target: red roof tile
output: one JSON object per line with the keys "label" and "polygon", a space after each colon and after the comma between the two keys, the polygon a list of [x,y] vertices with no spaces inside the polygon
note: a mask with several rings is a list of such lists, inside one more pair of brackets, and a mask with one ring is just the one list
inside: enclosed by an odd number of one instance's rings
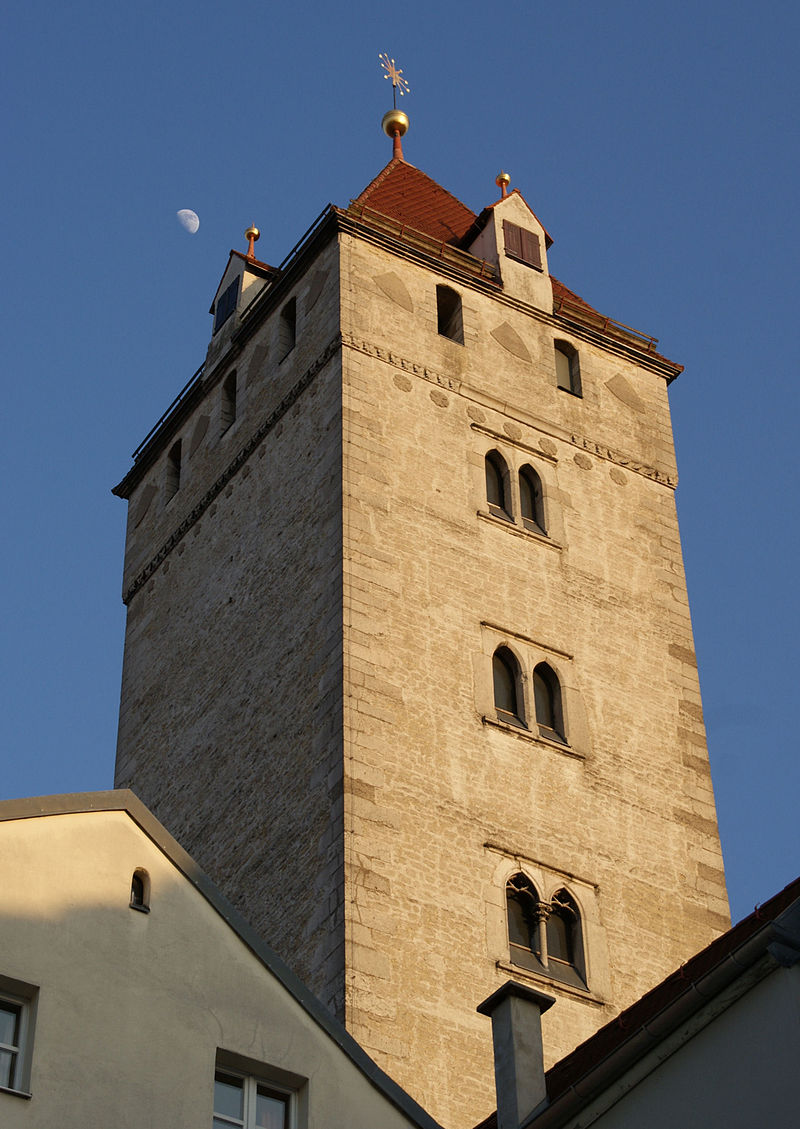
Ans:
{"label": "red roof tile", "polygon": [[475,213],[426,174],[401,159],[392,160],[362,192],[356,202],[444,242],[456,244],[475,222]]}

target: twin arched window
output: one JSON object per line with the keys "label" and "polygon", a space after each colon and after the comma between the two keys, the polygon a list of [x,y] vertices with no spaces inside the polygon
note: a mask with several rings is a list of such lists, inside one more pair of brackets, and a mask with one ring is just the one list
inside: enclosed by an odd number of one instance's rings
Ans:
{"label": "twin arched window", "polygon": [[506,900],[509,946],[511,962],[520,966],[581,988],[586,988],[585,966],[581,920],[577,904],[566,889],[561,889],[547,902],[542,899],[530,879],[522,873],[517,873],[508,880],[506,887]]}
{"label": "twin arched window", "polygon": [[[492,450],[485,455],[486,495],[489,512],[508,521],[513,521],[509,471],[505,461],[498,451]],[[519,472],[519,503],[521,523],[526,528],[546,535],[544,511],[544,497],[541,479],[536,471],[529,465],[524,465]]]}
{"label": "twin arched window", "polygon": [[[520,664],[509,648],[501,645],[495,652],[492,660],[493,672],[494,703],[498,719],[524,728],[533,728],[525,716],[523,685]],[[561,688],[557,675],[547,663],[541,662],[534,668],[532,680],[534,724],[541,736],[566,745],[566,740],[563,716]]]}

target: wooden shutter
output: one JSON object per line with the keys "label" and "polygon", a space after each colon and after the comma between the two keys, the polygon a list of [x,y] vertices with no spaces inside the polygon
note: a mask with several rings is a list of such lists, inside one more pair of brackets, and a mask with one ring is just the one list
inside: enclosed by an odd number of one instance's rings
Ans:
{"label": "wooden shutter", "polygon": [[503,221],[505,248],[506,254],[538,269],[542,270],[540,243],[538,235],[519,226],[507,220]]}
{"label": "wooden shutter", "polygon": [[522,260],[540,270],[542,266],[539,237],[534,233],[524,229],[520,229],[522,240]]}
{"label": "wooden shutter", "polygon": [[522,258],[522,230],[518,225],[514,224],[507,220],[503,220],[505,247],[506,253],[518,258]]}

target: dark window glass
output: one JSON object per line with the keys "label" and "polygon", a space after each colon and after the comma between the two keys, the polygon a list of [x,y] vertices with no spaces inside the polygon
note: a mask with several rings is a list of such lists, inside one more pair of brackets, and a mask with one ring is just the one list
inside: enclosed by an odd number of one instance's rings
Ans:
{"label": "dark window glass", "polygon": [[519,475],[521,515],[525,526],[543,533],[545,532],[543,499],[541,481],[538,474],[531,467],[527,466],[522,468]]}
{"label": "dark window glass", "polygon": [[19,1047],[19,1030],[21,1018],[21,1007],[6,1001],[0,1001],[0,1085],[9,1088],[14,1088]]}
{"label": "dark window glass", "polygon": [[533,677],[534,693],[534,705],[537,725],[541,734],[564,743],[565,738],[562,715],[560,686],[556,675],[546,663],[539,663],[535,669]]}
{"label": "dark window glass", "polygon": [[438,333],[460,344],[464,344],[462,309],[461,297],[457,292],[446,286],[437,285],[436,291],[437,303],[437,317]]}
{"label": "dark window glass", "polygon": [[557,387],[581,397],[580,371],[578,353],[572,346],[565,342],[555,342],[555,354]]}
{"label": "dark window glass", "polygon": [[145,884],[143,876],[139,872],[135,872],[132,878],[131,889],[131,905],[142,908],[145,904]]}
{"label": "dark window glass", "polygon": [[504,648],[500,648],[493,656],[493,678],[495,707],[500,718],[518,724],[522,724],[518,705],[517,680],[517,664],[511,652]]}
{"label": "dark window glass", "polygon": [[229,285],[217,300],[215,308],[214,327],[213,332],[216,333],[219,329],[235,311],[238,296],[239,286],[239,278]]}
{"label": "dark window glass", "polygon": [[488,506],[491,513],[504,518],[510,521],[510,514],[507,499],[507,474],[505,464],[500,456],[495,450],[487,454],[485,460],[486,489]]}
{"label": "dark window glass", "polygon": [[214,1091],[214,1127],[235,1124],[243,1124],[244,1110],[244,1080],[218,1071],[215,1076]]}
{"label": "dark window glass", "polygon": [[269,1090],[260,1084],[257,1089],[255,1119],[255,1129],[285,1129],[287,1105],[285,1099]]}

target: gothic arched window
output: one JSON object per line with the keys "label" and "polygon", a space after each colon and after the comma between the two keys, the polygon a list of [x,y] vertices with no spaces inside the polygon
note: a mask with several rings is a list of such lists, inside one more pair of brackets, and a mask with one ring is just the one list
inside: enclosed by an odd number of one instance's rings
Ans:
{"label": "gothic arched window", "polygon": [[524,723],[520,706],[519,667],[516,659],[507,647],[499,647],[492,659],[493,673],[494,701],[498,719],[520,726]]}
{"label": "gothic arched window", "polygon": [[582,987],[586,987],[583,954],[581,919],[576,903],[566,890],[561,889],[553,897],[550,903],[546,924],[547,961],[549,974],[555,978]]}
{"label": "gothic arched window", "polygon": [[505,462],[499,452],[494,450],[487,453],[485,460],[486,494],[489,511],[495,516],[511,520],[508,483],[508,472]]}
{"label": "gothic arched window", "polygon": [[563,719],[560,684],[555,673],[547,663],[539,663],[534,670],[533,678],[535,715],[540,734],[553,740],[566,743]]}
{"label": "gothic arched window", "polygon": [[581,988],[586,987],[583,941],[580,913],[574,899],[565,889],[559,890],[549,902],[542,900],[530,879],[521,872],[510,877],[506,885],[506,902],[510,960],[514,964]]}
{"label": "gothic arched window", "polygon": [[519,873],[512,876],[506,884],[506,903],[510,956],[512,963],[541,972],[545,970],[541,957],[539,918],[541,904],[538,893],[532,883],[524,874]]}
{"label": "gothic arched window", "polygon": [[520,503],[520,508],[522,520],[525,527],[542,533],[546,532],[544,516],[543,493],[541,479],[535,470],[528,465],[522,467],[519,473]]}

